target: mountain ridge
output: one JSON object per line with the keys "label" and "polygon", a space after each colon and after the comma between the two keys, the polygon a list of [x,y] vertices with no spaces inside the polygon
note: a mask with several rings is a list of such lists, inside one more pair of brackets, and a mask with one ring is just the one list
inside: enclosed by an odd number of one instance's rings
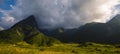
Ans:
{"label": "mountain ridge", "polygon": [[63,33],[59,33],[59,28],[55,30],[51,31],[50,30],[50,34],[48,30],[48,34],[47,33],[46,31],[46,35],[50,35],[51,36],[60,40],[64,42],[78,42],[76,43],[91,42],[101,43],[112,44],[119,44],[120,43],[119,38],[120,40],[120,15],[115,16],[113,19],[112,19],[106,23],[97,23],[99,22],[88,23],[78,28],[74,29],[69,29],[66,31],[62,29],[61,30],[65,31]]}
{"label": "mountain ridge", "polygon": [[14,26],[7,30],[1,31],[0,32],[0,39],[1,43],[3,41],[13,42],[14,44],[14,42],[27,41],[25,42],[32,44],[47,45],[51,44],[50,45],[55,42],[59,42],[60,44],[60,41],[67,43],[72,43],[70,42],[76,43],[91,42],[101,43],[112,44],[116,44],[120,43],[120,21],[119,23],[120,19],[120,15],[115,16],[115,17],[106,23],[99,23],[95,22],[91,23],[88,23],[78,28],[73,29],[69,29],[59,28],[53,30],[49,30],[39,29],[34,16],[32,15],[27,18],[15,24]]}
{"label": "mountain ridge", "polygon": [[15,24],[14,26],[7,30],[1,31],[0,32],[0,42],[15,43],[24,41],[30,44],[39,46],[44,45],[42,46],[47,45],[53,45],[55,43],[60,43],[60,41],[54,38],[50,37],[49,37],[45,35],[41,32],[40,32],[38,27],[34,16],[32,16],[34,15],[30,16],[27,18]]}

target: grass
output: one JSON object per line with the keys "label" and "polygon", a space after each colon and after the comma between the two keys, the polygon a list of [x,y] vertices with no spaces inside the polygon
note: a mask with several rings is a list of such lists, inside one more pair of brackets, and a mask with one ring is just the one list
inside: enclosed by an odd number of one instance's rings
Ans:
{"label": "grass", "polygon": [[0,54],[120,54],[120,49],[119,45],[114,45],[116,46],[111,45],[101,44],[92,43],[78,44],[54,44],[54,46],[47,47],[45,46],[38,47],[30,45],[24,42],[20,42],[22,43],[12,44],[0,44]]}

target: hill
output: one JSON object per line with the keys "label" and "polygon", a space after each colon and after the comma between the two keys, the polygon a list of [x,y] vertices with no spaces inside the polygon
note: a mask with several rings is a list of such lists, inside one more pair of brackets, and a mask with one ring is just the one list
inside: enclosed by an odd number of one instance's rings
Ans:
{"label": "hill", "polygon": [[56,39],[51,37],[49,37],[45,35],[41,32],[39,30],[34,16],[29,16],[29,17],[15,24],[14,26],[7,30],[1,31],[0,32],[0,42],[15,43],[19,42],[24,41],[30,44],[41,46],[42,45],[52,45],[53,43],[57,43],[61,42]]}
{"label": "hill", "polygon": [[[106,23],[100,23],[96,22],[88,23],[78,28],[72,29],[67,29],[59,28],[52,30],[47,30],[49,31],[45,30],[42,32],[45,33],[45,34],[58,39],[62,41],[63,42],[72,42],[76,43],[77,41],[77,43],[92,42],[100,43],[113,44],[119,44],[120,42],[119,38],[120,40],[120,15],[115,16],[113,19],[112,19]],[[61,31],[63,32],[60,32]]]}

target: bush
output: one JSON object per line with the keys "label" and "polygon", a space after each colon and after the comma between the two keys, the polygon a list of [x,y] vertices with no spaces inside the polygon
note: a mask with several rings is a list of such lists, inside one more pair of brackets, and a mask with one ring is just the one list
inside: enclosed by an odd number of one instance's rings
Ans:
{"label": "bush", "polygon": [[49,37],[45,36],[45,35],[41,33],[29,39],[28,40],[27,42],[33,45],[38,46],[51,46],[56,43],[60,43],[61,42],[56,39]]}

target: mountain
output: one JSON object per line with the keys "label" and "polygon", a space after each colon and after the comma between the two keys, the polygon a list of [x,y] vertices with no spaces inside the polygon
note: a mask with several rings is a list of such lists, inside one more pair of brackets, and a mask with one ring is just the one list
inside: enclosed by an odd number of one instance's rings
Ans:
{"label": "mountain", "polygon": [[77,40],[72,37],[76,37],[75,34],[78,30],[79,29],[74,28],[76,29],[67,29],[61,28],[58,28],[54,29],[50,30],[52,29],[40,29],[40,31],[41,31],[46,35],[51,36],[49,37],[53,37],[57,39],[58,39],[63,42],[66,43],[77,42],[75,41]]}
{"label": "mountain", "polygon": [[17,23],[12,27],[9,29],[8,30],[0,31],[0,42],[16,43],[18,42],[25,41],[28,43],[35,45],[41,46],[42,45],[53,45],[51,44],[56,43],[60,42],[60,41],[54,38],[50,37],[49,37],[45,35],[41,32],[40,32],[38,27],[34,16],[29,16],[29,17]]}
{"label": "mountain", "polygon": [[119,38],[120,40],[120,15],[115,16],[113,19],[112,19],[106,23],[100,23],[96,22],[88,23],[78,28],[72,29],[67,29],[59,28],[52,30],[48,31],[50,30],[46,31],[44,29],[44,32],[45,34],[58,39],[62,41],[63,42],[75,42],[79,43],[90,42],[103,43],[110,44],[114,44],[118,43],[119,45],[120,41]]}
{"label": "mountain", "polygon": [[107,24],[101,23],[89,23],[81,27],[80,28],[80,29],[76,34],[77,37],[75,37],[79,39],[79,42],[91,42],[104,43],[109,43],[111,40],[109,38],[111,34],[111,30],[109,26]]}
{"label": "mountain", "polygon": [[113,31],[116,35],[117,37],[119,35],[120,31],[120,15],[118,15],[116,16],[105,24],[109,25],[113,30]]}
{"label": "mountain", "polygon": [[118,15],[114,17],[109,21],[106,23],[109,24],[113,26],[115,25],[120,26],[120,15]]}
{"label": "mountain", "polygon": [[79,39],[80,42],[95,42],[100,43],[115,44],[119,44],[120,42],[119,38],[120,40],[120,15],[118,15],[116,16],[112,19],[106,23],[89,23],[79,28],[80,30],[76,33],[77,35],[76,34],[77,37],[75,38],[79,38],[77,40]]}
{"label": "mountain", "polygon": [[12,27],[10,29],[16,30],[16,31],[18,35],[23,37],[24,39],[25,40],[26,40],[32,37],[33,36],[34,36],[40,33],[38,29],[40,29],[38,27],[34,16],[29,16],[29,17],[17,23]]}
{"label": "mountain", "polygon": [[115,41],[114,42],[120,43],[120,39],[119,41],[120,37],[120,15],[118,15],[116,16],[105,24],[109,25],[111,28],[111,35],[112,33],[111,38],[111,39]]}
{"label": "mountain", "polygon": [[78,28],[73,29],[69,29],[59,28],[50,30],[44,29],[39,29],[38,27],[34,16],[30,16],[27,18],[15,24],[14,26],[7,30],[1,31],[0,32],[0,42],[15,43],[19,42],[24,41],[30,44],[40,46],[44,45],[42,46],[53,45],[55,43],[60,43],[60,41],[67,43],[70,42],[68,43],[74,42],[74,43],[78,42],[76,43],[92,42],[100,43],[113,44],[119,44],[120,42],[120,15],[118,15],[116,16],[112,19],[106,23],[98,23],[96,22],[88,23]]}

